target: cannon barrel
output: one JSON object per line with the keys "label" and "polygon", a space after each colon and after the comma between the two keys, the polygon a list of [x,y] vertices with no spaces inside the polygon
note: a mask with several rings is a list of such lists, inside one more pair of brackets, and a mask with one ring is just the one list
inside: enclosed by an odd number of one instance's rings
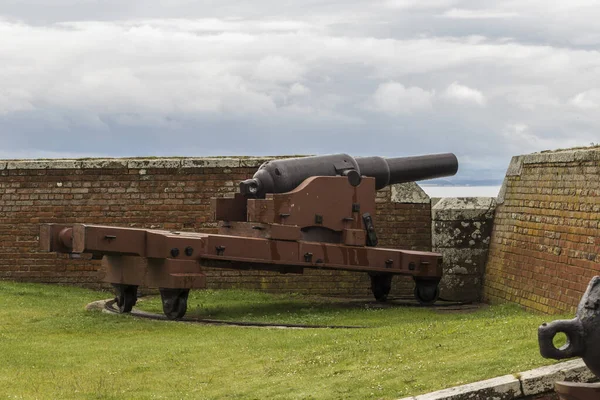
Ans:
{"label": "cannon barrel", "polygon": [[376,189],[380,189],[392,184],[396,184],[437,178],[455,175],[458,169],[458,162],[456,156],[451,153],[408,157],[389,158],[373,157],[356,158],[360,171],[361,176],[376,177]]}
{"label": "cannon barrel", "polygon": [[306,179],[313,176],[333,176],[342,175],[347,176],[351,184],[355,186],[359,184],[361,176],[372,177],[376,179],[376,189],[380,189],[392,184],[410,182],[454,175],[458,169],[458,162],[456,156],[450,153],[408,157],[389,158],[377,157],[359,157],[355,158],[346,154],[340,154],[286,159],[269,161],[262,164],[252,178],[240,182],[240,192],[248,197],[262,198],[268,193],[283,193],[291,191],[299,185]]}

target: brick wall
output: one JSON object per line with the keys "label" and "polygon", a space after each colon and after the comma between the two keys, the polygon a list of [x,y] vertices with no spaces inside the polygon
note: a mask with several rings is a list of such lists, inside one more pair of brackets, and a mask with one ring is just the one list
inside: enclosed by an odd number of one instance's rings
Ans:
{"label": "brick wall", "polygon": [[513,157],[499,196],[486,271],[484,287],[484,298],[490,302],[507,301],[515,302],[534,310],[551,313],[573,313],[592,276],[600,274],[600,147],[576,150],[552,152]]}
{"label": "brick wall", "polygon": [[[70,260],[64,255],[38,252],[39,223],[84,223],[216,233],[216,224],[211,219],[210,198],[235,192],[238,181],[249,178],[264,159],[248,158],[158,159],[116,159],[4,161],[0,163],[0,278],[23,281],[73,284],[94,287],[99,287],[102,274],[99,261]],[[310,270],[306,269],[303,275],[279,274],[269,272],[207,269],[209,288],[243,287],[253,289],[338,295],[371,295],[367,274]],[[429,203],[409,204],[391,201],[392,190],[387,188],[377,193],[377,228],[382,246],[429,250],[431,245]],[[409,280],[396,278],[394,294],[405,294],[413,288]]]}

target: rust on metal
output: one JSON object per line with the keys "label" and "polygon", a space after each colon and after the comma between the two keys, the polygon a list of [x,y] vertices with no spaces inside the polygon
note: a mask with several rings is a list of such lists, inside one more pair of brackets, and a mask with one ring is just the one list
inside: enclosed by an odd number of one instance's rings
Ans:
{"label": "rust on metal", "polygon": [[40,250],[49,252],[68,253],[72,252],[72,238],[71,225],[59,224],[44,224],[40,226],[39,246]]}
{"label": "rust on metal", "polygon": [[231,198],[215,198],[211,199],[211,203],[213,211],[213,216],[216,221],[246,221],[246,198],[238,192]]}
{"label": "rust on metal", "polygon": [[343,244],[350,246],[366,246],[366,235],[364,229],[343,229],[342,238]]}
{"label": "rust on metal", "polygon": [[104,281],[112,283],[124,283],[138,286],[172,288],[201,289],[206,288],[206,277],[197,261],[166,259],[147,258],[132,256],[115,256],[107,255],[102,260],[103,269],[106,271]]}
{"label": "rust on metal", "polygon": [[[247,222],[267,223],[272,222],[275,218],[275,214],[272,201],[269,201],[265,199],[247,199]],[[286,218],[278,215],[279,222]]]}
{"label": "rust on metal", "polygon": [[137,299],[137,286],[156,287],[160,289],[164,313],[170,318],[181,318],[185,313],[189,290],[207,286],[203,266],[244,269],[258,269],[289,273],[302,273],[305,268],[356,271],[370,274],[372,291],[377,300],[384,301],[389,293],[393,275],[411,275],[416,283],[415,297],[423,304],[434,303],[439,293],[438,284],[442,276],[442,257],[438,253],[382,248],[377,247],[375,212],[376,190],[390,184],[455,174],[458,165],[453,154],[387,159],[379,157],[353,158],[344,154],[336,155],[283,160],[263,164],[252,179],[240,182],[240,191],[231,198],[212,199],[213,214],[218,223],[218,234],[212,234],[80,224],[43,224],[40,229],[40,248],[44,251],[79,254],[90,253],[95,258],[102,258],[106,274],[104,280],[116,286],[118,308],[123,312],[130,312]]}
{"label": "rust on metal", "polygon": [[220,221],[219,226],[218,233],[222,235],[240,236],[270,239],[275,240],[286,240],[297,241],[302,239],[302,232],[297,227],[273,223],[271,224],[252,222],[240,222]]}
{"label": "rust on metal", "polygon": [[[266,209],[273,209],[273,214],[264,214],[260,216],[261,222],[272,223],[279,222],[269,218],[277,216],[281,224],[305,227],[316,225],[335,231],[341,231],[346,228],[353,229],[362,229],[362,222],[357,218],[353,218],[352,205],[356,203],[360,203],[361,213],[375,213],[375,178],[364,178],[358,187],[351,186],[346,177],[312,177],[304,181],[300,186],[288,193],[274,194],[261,201],[267,203],[272,202],[272,206],[268,205]],[[321,222],[316,220],[320,214]],[[256,217],[249,214],[249,219]],[[284,219],[279,217],[285,215]]]}

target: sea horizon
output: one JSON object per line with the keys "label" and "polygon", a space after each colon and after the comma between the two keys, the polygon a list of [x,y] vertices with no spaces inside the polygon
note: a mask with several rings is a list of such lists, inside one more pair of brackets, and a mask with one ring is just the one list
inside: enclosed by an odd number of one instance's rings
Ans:
{"label": "sea horizon", "polygon": [[502,185],[492,185],[472,186],[462,185],[458,186],[442,185],[427,185],[421,184],[420,186],[430,198],[451,197],[497,197],[497,196]]}

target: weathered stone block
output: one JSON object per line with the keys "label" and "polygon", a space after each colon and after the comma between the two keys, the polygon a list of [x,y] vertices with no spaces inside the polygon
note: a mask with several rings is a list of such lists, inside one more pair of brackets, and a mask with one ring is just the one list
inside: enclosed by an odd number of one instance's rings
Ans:
{"label": "weathered stone block", "polygon": [[240,166],[240,160],[237,158],[187,158],[182,160],[181,165],[182,168],[236,168]]}
{"label": "weathered stone block", "polygon": [[465,248],[433,248],[432,251],[442,254],[444,263],[444,274],[467,275],[483,275],[488,249],[486,248],[475,249]]}
{"label": "weathered stone block", "polygon": [[75,160],[16,160],[14,161],[10,161],[3,163],[6,169],[13,170],[18,169],[22,169],[26,170],[31,169],[72,169],[81,168],[81,161]]}
{"label": "weathered stone block", "polygon": [[481,399],[498,400],[510,400],[518,398],[521,394],[520,383],[518,379],[511,375],[506,375],[500,377],[461,386],[451,388],[427,394],[416,396],[414,400],[477,400]]}
{"label": "weathered stone block", "polygon": [[520,375],[524,395],[533,395],[553,390],[555,382],[560,381],[587,382],[593,382],[596,378],[580,358],[548,366],[525,372]]}
{"label": "weathered stone block", "polygon": [[425,204],[429,204],[431,200],[427,194],[423,190],[419,185],[414,182],[409,182],[407,183],[391,185],[391,201],[397,203]]}
{"label": "weathered stone block", "polygon": [[182,159],[157,158],[155,159],[132,159],[127,162],[128,168],[133,169],[143,169],[158,168],[173,169],[181,167]]}
{"label": "weathered stone block", "polygon": [[521,156],[513,156],[511,160],[508,167],[506,174],[506,176],[520,176],[521,174],[523,162],[523,157]]}
{"label": "weathered stone block", "polygon": [[255,168],[257,168],[265,162],[270,160],[274,158],[256,158],[253,157],[249,158],[241,158],[240,161],[240,167]]}
{"label": "weathered stone block", "polygon": [[482,282],[481,275],[469,275],[445,273],[440,283],[440,297],[445,300],[465,302],[478,301],[481,297]]}
{"label": "weathered stone block", "polygon": [[563,151],[559,152],[536,153],[523,156],[523,163],[526,164],[553,163],[566,163],[574,161],[576,152],[572,151]]}
{"label": "weathered stone block", "polygon": [[596,150],[594,151],[585,150],[577,151],[575,152],[574,157],[575,161],[599,161],[600,159],[600,149],[596,148]]}
{"label": "weathered stone block", "polygon": [[499,191],[496,201],[497,206],[504,203],[506,197],[506,193],[508,189],[508,182],[507,178],[505,178]]}
{"label": "weathered stone block", "polygon": [[127,164],[128,160],[126,159],[89,159],[87,160],[81,160],[81,168],[86,169],[118,169],[123,168],[123,169],[127,168]]}
{"label": "weathered stone block", "polygon": [[553,389],[556,381],[592,382],[597,380],[586,367],[582,360],[578,359],[536,369],[512,375],[507,375],[496,378],[455,387],[417,396],[404,398],[400,400],[479,400],[540,399],[556,399]]}
{"label": "weathered stone block", "polygon": [[481,298],[482,279],[493,226],[494,209],[496,204],[494,198],[443,198],[432,208],[432,244],[433,250],[442,254],[444,261],[444,275],[440,284],[440,294],[442,298],[457,301],[477,301]]}
{"label": "weathered stone block", "polygon": [[472,220],[467,219],[463,220],[446,220],[442,221],[436,220],[432,221],[433,227],[433,239],[432,246],[435,248],[486,248],[489,244],[493,225],[491,220]]}
{"label": "weathered stone block", "polygon": [[469,197],[467,198],[444,198],[437,203],[432,209],[432,219],[436,221],[454,221],[477,220],[485,220],[493,218],[496,202],[494,198],[490,197]]}

